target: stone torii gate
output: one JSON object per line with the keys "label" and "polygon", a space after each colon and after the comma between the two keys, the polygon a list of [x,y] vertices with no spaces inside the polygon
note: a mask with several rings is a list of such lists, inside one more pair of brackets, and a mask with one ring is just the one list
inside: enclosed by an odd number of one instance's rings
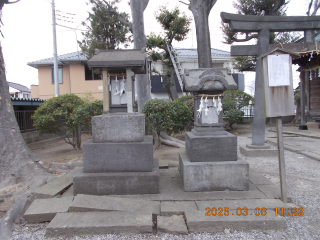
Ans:
{"label": "stone torii gate", "polygon": [[[258,45],[243,45],[231,46],[231,56],[261,56],[275,48],[283,48],[288,51],[295,52],[302,52],[312,50],[314,49],[314,43],[307,43],[301,44],[297,43],[280,45],[274,44],[269,44],[270,32],[298,31],[315,30],[320,29],[320,16],[265,16],[243,15],[221,12],[221,17],[223,22],[228,23],[232,31],[237,32],[258,32]],[[252,148],[258,149],[260,145],[261,149],[268,148],[265,145],[265,114],[264,97],[263,84],[262,63],[261,59],[258,59],[256,65],[255,94],[254,114],[253,121]]]}

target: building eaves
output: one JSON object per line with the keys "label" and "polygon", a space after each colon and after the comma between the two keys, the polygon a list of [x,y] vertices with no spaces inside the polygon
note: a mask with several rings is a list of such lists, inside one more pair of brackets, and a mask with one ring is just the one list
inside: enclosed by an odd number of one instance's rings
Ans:
{"label": "building eaves", "polygon": [[[77,52],[76,52],[60,55],[58,57],[58,64],[60,65],[64,63],[65,62],[86,62],[87,60],[86,56],[81,52],[79,51]],[[38,66],[42,66],[53,65],[54,63],[54,58],[52,57],[53,58],[48,58],[35,61],[27,63],[29,66],[37,68]]]}
{"label": "building eaves", "polygon": [[[197,59],[198,57],[197,49],[195,48],[174,48],[175,53],[176,53],[178,58],[191,59]],[[212,59],[217,58],[230,58],[230,52],[217,49],[213,48],[211,48],[211,57]]]}
{"label": "building eaves", "polygon": [[21,92],[31,92],[31,90],[27,87],[20,84],[11,82],[7,82],[8,86],[10,86],[12,88],[19,90]]}

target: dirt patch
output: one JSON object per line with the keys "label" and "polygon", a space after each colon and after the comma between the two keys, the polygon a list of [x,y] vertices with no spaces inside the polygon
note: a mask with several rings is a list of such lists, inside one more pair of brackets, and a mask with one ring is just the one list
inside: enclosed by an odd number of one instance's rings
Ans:
{"label": "dirt patch", "polygon": [[185,150],[184,148],[180,148],[172,147],[164,145],[162,145],[162,146],[154,150],[154,154],[153,152],[154,158],[161,160],[166,160],[179,161],[179,152],[184,152]]}
{"label": "dirt patch", "polygon": [[[75,150],[71,145],[66,143],[64,140],[59,140],[49,145],[44,145],[43,147],[33,150],[33,152],[39,156],[42,159],[47,162],[66,163],[77,158],[79,160],[81,160],[83,155],[83,151],[82,149],[78,150]],[[92,136],[88,135],[83,135],[82,138],[82,145],[92,139]]]}

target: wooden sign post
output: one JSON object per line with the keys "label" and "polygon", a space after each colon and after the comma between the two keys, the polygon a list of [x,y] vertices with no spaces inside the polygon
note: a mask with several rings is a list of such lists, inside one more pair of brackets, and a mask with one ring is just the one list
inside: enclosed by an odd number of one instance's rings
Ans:
{"label": "wooden sign post", "polygon": [[280,179],[281,191],[281,199],[283,202],[287,202],[287,190],[285,170],[284,149],[283,144],[282,121],[282,116],[287,116],[294,115],[295,112],[294,107],[294,97],[292,75],[292,56],[300,56],[296,54],[282,49],[277,48],[258,58],[262,60],[263,72],[263,77],[265,108],[265,117],[277,117],[277,138]]}

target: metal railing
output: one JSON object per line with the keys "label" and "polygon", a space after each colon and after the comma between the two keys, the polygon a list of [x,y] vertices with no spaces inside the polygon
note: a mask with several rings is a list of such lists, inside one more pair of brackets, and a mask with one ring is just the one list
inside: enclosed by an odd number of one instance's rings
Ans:
{"label": "metal railing", "polygon": [[31,118],[35,111],[33,110],[22,110],[20,111],[15,111],[15,116],[20,129],[20,132],[24,132],[35,131],[36,129],[33,125],[33,121]]}
{"label": "metal railing", "polygon": [[249,106],[245,106],[240,109],[240,110],[244,112],[244,116],[242,117],[253,117],[254,113],[254,110],[253,105],[247,105]]}

